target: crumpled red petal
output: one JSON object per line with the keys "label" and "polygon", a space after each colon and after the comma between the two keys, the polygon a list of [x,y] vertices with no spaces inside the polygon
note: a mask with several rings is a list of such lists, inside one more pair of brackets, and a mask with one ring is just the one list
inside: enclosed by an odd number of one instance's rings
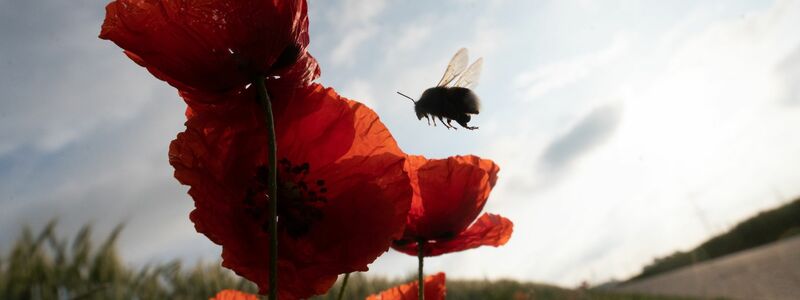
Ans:
{"label": "crumpled red petal", "polygon": [[[498,215],[485,213],[473,224],[469,228],[450,239],[437,240],[426,242],[424,249],[424,256],[437,256],[443,254],[462,251],[483,246],[491,246],[498,247],[504,245],[511,237],[513,230],[513,223],[508,219]],[[418,255],[418,242],[409,242],[401,245],[396,244],[392,247],[396,250],[409,255]]]}
{"label": "crumpled red petal", "polygon": [[[414,281],[407,284],[391,288],[378,294],[371,295],[366,298],[366,300],[418,300],[418,281]],[[424,279],[424,298],[427,300],[443,300],[446,296],[445,273],[440,272],[434,275],[426,276]]]}
{"label": "crumpled red petal", "polygon": [[497,175],[499,168],[493,161],[475,156],[469,155],[450,157],[446,159],[426,159],[420,156],[409,156],[406,162],[406,167],[409,172],[415,193],[408,219],[408,226],[406,230],[406,237],[432,239],[452,237],[465,229],[468,225],[474,221],[483,208],[489,195],[497,180]]}
{"label": "crumpled red petal", "polygon": [[[288,193],[279,200],[279,294],[281,299],[295,299],[325,293],[341,273],[368,270],[367,265],[388,249],[392,241],[401,237],[411,200],[411,191],[408,176],[404,169],[405,157],[388,131],[374,112],[360,103],[342,98],[332,90],[315,84],[305,88],[273,89],[269,92],[277,104],[275,125],[278,144],[278,157],[283,163],[279,168],[279,183]],[[251,90],[231,95],[224,105],[187,101],[190,105],[186,131],[180,133],[170,146],[170,163],[175,167],[175,176],[181,183],[191,186],[189,192],[197,206],[190,216],[197,230],[223,246],[223,265],[259,285],[264,294],[268,285],[268,244],[264,169],[267,164],[266,130],[261,112]],[[295,197],[301,185],[317,196]]]}
{"label": "crumpled red petal", "polygon": [[307,84],[319,75],[319,69],[315,61],[306,50],[309,43],[307,5],[305,0],[266,1],[258,0],[115,0],[107,5],[105,21],[102,26],[100,38],[111,40],[125,50],[125,54],[156,76],[183,91],[220,93],[249,84],[258,75],[287,77],[286,81],[301,85]]}
{"label": "crumpled red petal", "polygon": [[209,300],[259,300],[258,296],[251,294],[238,291],[234,290],[223,290],[218,293],[214,298],[210,298]]}

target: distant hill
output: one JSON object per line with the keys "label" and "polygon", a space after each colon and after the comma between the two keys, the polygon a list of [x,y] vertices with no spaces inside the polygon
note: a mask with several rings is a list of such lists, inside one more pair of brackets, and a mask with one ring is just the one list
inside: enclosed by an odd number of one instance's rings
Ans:
{"label": "distant hill", "polygon": [[797,199],[780,207],[762,212],[738,224],[727,232],[714,237],[703,243],[692,250],[685,252],[679,251],[665,257],[657,258],[650,264],[644,267],[640,274],[630,279],[630,281],[644,278],[700,262],[712,259],[736,252],[764,245],[794,235],[800,234],[800,199]]}

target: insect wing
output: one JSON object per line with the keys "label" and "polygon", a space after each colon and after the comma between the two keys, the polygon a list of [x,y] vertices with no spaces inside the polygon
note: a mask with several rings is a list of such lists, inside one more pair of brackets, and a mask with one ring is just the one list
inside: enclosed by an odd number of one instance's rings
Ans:
{"label": "insect wing", "polygon": [[466,67],[468,63],[468,54],[466,48],[461,48],[453,57],[449,63],[443,76],[439,83],[436,85],[439,87],[448,85],[451,82],[463,72]]}
{"label": "insect wing", "polygon": [[454,86],[457,87],[462,87],[471,89],[477,86],[480,76],[482,68],[483,60],[484,59],[480,58],[472,63],[467,70],[463,73]]}

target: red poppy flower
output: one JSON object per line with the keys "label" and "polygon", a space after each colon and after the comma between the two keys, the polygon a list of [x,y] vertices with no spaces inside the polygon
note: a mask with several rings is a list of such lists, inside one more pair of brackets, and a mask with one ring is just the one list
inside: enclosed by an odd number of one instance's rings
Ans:
{"label": "red poppy flower", "polygon": [[[279,291],[280,299],[296,299],[326,292],[341,273],[368,270],[367,265],[388,249],[392,240],[401,238],[412,195],[408,177],[404,170],[405,157],[388,131],[373,111],[360,103],[342,98],[333,91],[315,84],[308,87],[287,89],[271,88],[274,98],[281,99],[275,107],[275,120],[279,165],[278,173]],[[170,163],[175,167],[175,176],[181,183],[191,186],[189,193],[195,201],[195,209],[190,216],[197,230],[223,247],[223,265],[259,285],[263,294],[268,290],[268,236],[266,184],[267,164],[267,137],[262,114],[252,90],[248,89],[224,101],[224,105],[189,102],[187,128],[170,145]]]}
{"label": "red poppy flower", "polygon": [[[380,293],[380,294],[371,295],[365,299],[367,300],[418,300],[418,281],[414,281],[407,284],[391,288]],[[438,273],[424,278],[424,298],[427,300],[440,300],[445,299],[446,294],[445,277],[445,273]]]}
{"label": "red poppy flower", "polygon": [[258,296],[234,290],[223,290],[218,293],[214,298],[208,300],[259,300]]}
{"label": "red poppy flower", "polygon": [[290,77],[292,81],[304,86],[320,74],[316,61],[305,51],[309,42],[307,7],[306,0],[265,1],[261,0],[115,0],[106,6],[106,16],[99,38],[110,40],[120,46],[131,59],[147,69],[155,76],[184,91],[222,92],[249,84],[255,76],[271,76]]}
{"label": "red poppy flower", "polygon": [[485,214],[475,221],[485,204],[491,190],[496,182],[499,168],[493,161],[473,156],[457,156],[444,159],[429,160],[421,156],[408,156],[406,163],[414,194],[403,239],[396,241],[393,246],[396,250],[412,255],[418,255],[418,241],[425,241],[425,256],[434,256],[446,253],[466,250],[484,245],[499,246],[505,244],[511,236],[513,225],[511,221],[498,215]]}

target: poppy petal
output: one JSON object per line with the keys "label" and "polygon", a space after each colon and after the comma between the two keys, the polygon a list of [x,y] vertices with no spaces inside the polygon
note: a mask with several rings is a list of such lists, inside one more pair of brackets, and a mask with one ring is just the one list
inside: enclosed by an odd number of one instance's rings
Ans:
{"label": "poppy petal", "polygon": [[256,295],[246,293],[234,290],[223,290],[218,293],[214,298],[208,300],[259,300],[258,296]]}
{"label": "poppy petal", "polygon": [[[367,297],[366,300],[414,300],[418,299],[418,281],[414,281],[407,284],[397,286],[381,292],[380,294],[374,294]],[[424,278],[424,298],[428,300],[440,300],[445,299],[446,293],[446,287],[445,283],[446,279],[445,273],[439,273]]]}
{"label": "poppy petal", "polygon": [[473,222],[483,208],[491,190],[497,181],[497,175],[499,168],[493,161],[475,156],[469,155],[450,157],[446,159],[427,159],[411,156],[407,161],[407,168],[410,174],[415,194],[409,214],[408,226],[406,232],[406,237],[429,239],[450,238],[462,231]]}
{"label": "poppy petal", "polygon": [[[411,200],[410,182],[404,168],[405,157],[375,113],[360,103],[343,98],[330,89],[314,85],[285,90],[275,89],[270,93],[278,104],[276,120],[279,166],[279,251],[280,299],[304,298],[326,292],[341,273],[367,270],[367,265],[388,249],[392,241],[401,237]],[[261,111],[250,92],[245,91],[220,105],[187,101],[190,105],[186,131],[179,134],[170,146],[170,162],[175,168],[175,176],[180,182],[191,186],[189,193],[195,201],[195,209],[190,216],[197,230],[223,246],[223,265],[259,285],[262,293],[266,292],[268,273],[268,230],[265,213],[268,199],[265,195],[265,171],[267,152],[266,131]]]}
{"label": "poppy petal", "polygon": [[[451,239],[428,242],[425,247],[425,256],[435,256],[448,253],[462,251],[483,246],[491,246],[498,247],[504,245],[510,238],[513,231],[513,223],[508,219],[498,215],[485,213],[473,224],[466,230],[455,237]],[[392,248],[408,255],[418,255],[418,245],[415,241],[410,243],[396,244]]]}
{"label": "poppy petal", "polygon": [[184,91],[222,92],[248,84],[256,75],[286,75],[299,83],[306,83],[318,76],[318,67],[306,50],[309,41],[307,7],[306,0],[267,1],[253,0],[115,0],[107,5],[105,18],[99,38],[110,40],[125,50],[125,54],[138,64],[146,68],[155,76]]}

